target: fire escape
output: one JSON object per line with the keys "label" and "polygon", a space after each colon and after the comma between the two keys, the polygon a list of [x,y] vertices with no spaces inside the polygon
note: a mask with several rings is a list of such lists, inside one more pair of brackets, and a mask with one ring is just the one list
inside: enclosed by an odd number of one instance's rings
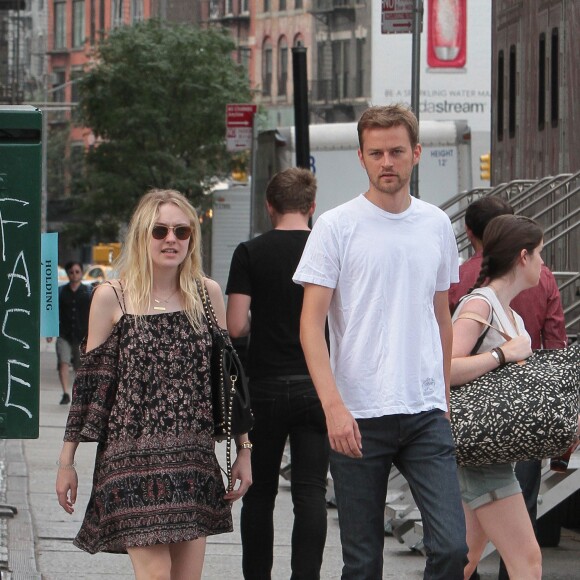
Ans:
{"label": "fire escape", "polygon": [[203,0],[200,4],[200,25],[207,27],[215,26],[219,26],[229,31],[232,38],[236,46],[236,61],[247,69],[248,65],[250,48],[248,44],[250,27],[250,21],[249,0]]}
{"label": "fire escape", "polygon": [[0,104],[21,104],[24,100],[24,96],[22,68],[20,61],[21,55],[22,11],[26,9],[25,0],[0,0]]}
{"label": "fire escape", "polygon": [[357,105],[365,102],[364,52],[365,48],[364,41],[355,37],[355,30],[359,24],[357,17],[358,9],[365,7],[364,0],[313,0],[311,12],[316,17],[318,32],[322,32],[326,39],[318,41],[316,59],[317,63],[311,84],[311,112],[325,122],[352,121],[357,117]]}

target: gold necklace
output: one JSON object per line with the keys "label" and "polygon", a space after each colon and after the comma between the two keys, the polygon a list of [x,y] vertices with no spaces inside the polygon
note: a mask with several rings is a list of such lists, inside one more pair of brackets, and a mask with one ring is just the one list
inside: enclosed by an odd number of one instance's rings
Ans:
{"label": "gold necklace", "polygon": [[165,306],[162,306],[162,304],[168,304],[169,300],[177,293],[179,289],[176,289],[170,296],[165,299],[159,299],[154,296],[153,297],[154,301],[157,306],[153,306],[153,310],[158,311],[165,311],[167,310]]}

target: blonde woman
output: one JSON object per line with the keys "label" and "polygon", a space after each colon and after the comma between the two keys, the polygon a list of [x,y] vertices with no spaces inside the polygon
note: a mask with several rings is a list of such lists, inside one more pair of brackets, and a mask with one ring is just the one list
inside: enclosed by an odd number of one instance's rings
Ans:
{"label": "blonde woman", "polygon": [[[543,232],[536,222],[523,216],[503,215],[492,219],[484,230],[482,267],[474,289],[460,301],[453,317],[453,342],[451,368],[451,386],[458,388],[505,363],[524,360],[532,354],[530,337],[525,328],[523,319],[509,307],[511,302],[521,291],[538,285],[542,264]],[[459,467],[458,474],[466,520],[469,563],[464,570],[464,579],[470,579],[489,539],[494,544],[506,565],[511,580],[540,580],[542,571],[541,554],[512,463],[486,465],[475,467]],[[485,320],[495,328],[490,328],[477,320]],[[496,329],[510,336],[507,341]]]}
{"label": "blonde woman", "polygon": [[92,491],[83,523],[73,544],[88,552],[128,553],[137,579],[187,580],[201,578],[207,536],[232,531],[230,503],[242,497],[251,483],[250,450],[247,435],[238,436],[239,451],[233,467],[234,489],[226,493],[214,449],[210,381],[211,337],[203,313],[203,308],[198,289],[204,283],[211,298],[219,325],[225,328],[225,309],[219,285],[202,276],[199,222],[195,211],[184,196],[173,190],[152,190],[141,199],[132,218],[118,266],[119,279],[97,287],[93,298],[83,363],[75,385],[56,480],[58,502],[68,514],[74,512],[78,483],[74,460],[78,442],[98,440]]}

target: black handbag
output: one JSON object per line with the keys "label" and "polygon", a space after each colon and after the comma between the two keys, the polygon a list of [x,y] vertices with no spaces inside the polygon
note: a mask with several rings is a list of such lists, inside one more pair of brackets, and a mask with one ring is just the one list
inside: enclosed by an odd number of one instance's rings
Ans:
{"label": "black handbag", "polygon": [[218,325],[214,310],[205,286],[201,284],[200,293],[208,326],[212,338],[211,361],[211,380],[212,404],[214,423],[214,438],[218,441],[227,440],[226,453],[227,473],[229,489],[232,489],[231,470],[231,437],[249,432],[253,428],[254,420],[251,410],[248,384],[244,369],[234,348],[227,332]]}
{"label": "black handbag", "polygon": [[575,441],[579,408],[580,372],[580,344],[575,344],[560,350],[538,350],[522,363],[510,363],[488,373],[462,386],[451,388],[450,406],[451,426],[456,446],[457,464],[474,466],[545,458],[558,456]]}

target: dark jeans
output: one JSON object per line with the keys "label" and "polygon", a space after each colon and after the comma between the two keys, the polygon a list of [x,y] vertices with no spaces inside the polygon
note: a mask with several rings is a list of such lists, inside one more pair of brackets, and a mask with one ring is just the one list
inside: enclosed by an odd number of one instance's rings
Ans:
{"label": "dark jeans", "polygon": [[279,481],[279,472],[286,439],[290,438],[291,464],[291,492],[294,509],[294,522],[292,535],[291,580],[319,580],[326,537],[327,524],[326,501],[326,489],[329,455],[329,444],[324,413],[311,380],[287,380],[265,379],[249,381],[251,404],[256,423],[250,435],[253,444],[252,457],[252,471],[253,483],[243,499],[241,514],[241,532],[243,551],[243,573],[246,580],[269,580],[271,576],[274,536],[273,514]]}
{"label": "dark jeans", "polygon": [[457,476],[453,442],[449,423],[442,411],[437,410],[411,415],[395,415],[357,420],[362,437],[362,459],[354,459],[332,451],[330,464],[336,493],[344,565],[342,573],[342,580],[376,580],[383,577],[384,512],[389,474],[393,463],[408,481],[416,503],[421,513],[427,557],[424,579],[463,580],[463,569],[467,562],[466,529]]}
{"label": "dark jeans", "polygon": [[[537,502],[541,481],[541,460],[531,460],[517,463],[515,469],[516,476],[521,486],[524,500],[535,532],[537,533],[536,525],[537,513]],[[500,564],[498,580],[509,580],[509,576],[503,560],[500,560]]]}

